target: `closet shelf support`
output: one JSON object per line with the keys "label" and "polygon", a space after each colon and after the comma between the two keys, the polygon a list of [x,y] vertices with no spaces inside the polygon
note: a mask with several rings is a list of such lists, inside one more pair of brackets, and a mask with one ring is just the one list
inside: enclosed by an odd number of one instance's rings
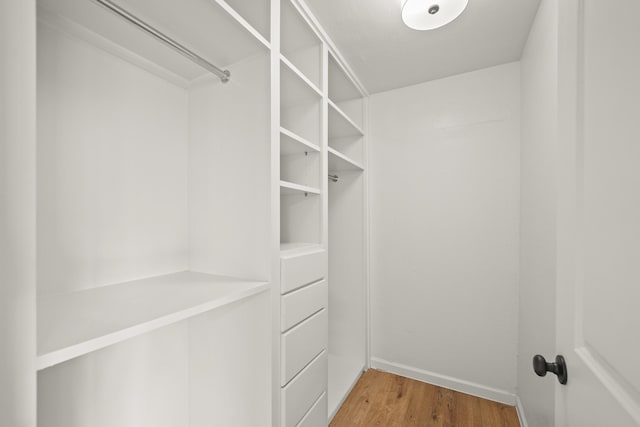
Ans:
{"label": "closet shelf support", "polygon": [[230,71],[221,69],[169,37],[116,4],[109,0],[93,0],[97,3],[119,16],[123,18],[157,39],[169,46],[188,59],[214,74],[224,83],[228,82],[230,78]]}

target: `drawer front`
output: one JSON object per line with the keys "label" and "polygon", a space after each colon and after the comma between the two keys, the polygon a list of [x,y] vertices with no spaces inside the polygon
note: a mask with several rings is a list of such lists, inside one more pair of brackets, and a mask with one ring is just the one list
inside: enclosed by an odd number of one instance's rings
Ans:
{"label": "drawer front", "polygon": [[281,340],[281,386],[283,386],[291,380],[315,357],[325,349],[327,348],[328,334],[328,325],[327,310],[324,309],[313,316],[282,335]]}
{"label": "drawer front", "polygon": [[309,317],[323,308],[327,308],[328,296],[328,287],[327,283],[324,279],[323,281],[308,286],[290,293],[282,297],[281,314],[281,331],[285,331]]}
{"label": "drawer front", "polygon": [[297,427],[327,427],[328,420],[327,417],[328,409],[327,394],[325,391],[303,418]]}
{"label": "drawer front", "polygon": [[281,258],[281,293],[284,294],[300,287],[317,281],[324,278],[326,267],[326,254],[324,250],[288,258]]}
{"label": "drawer front", "polygon": [[282,407],[281,412],[282,416],[281,427],[296,427],[297,425],[321,395],[326,392],[326,388],[328,373],[327,356],[325,351],[318,357],[281,391],[282,395],[281,403]]}

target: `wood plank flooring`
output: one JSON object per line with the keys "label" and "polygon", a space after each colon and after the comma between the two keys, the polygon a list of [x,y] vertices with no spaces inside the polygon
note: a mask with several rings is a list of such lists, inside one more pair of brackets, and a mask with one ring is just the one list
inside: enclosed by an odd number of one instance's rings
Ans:
{"label": "wood plank flooring", "polygon": [[371,369],[364,373],[332,421],[329,427],[502,427],[520,427],[517,412],[513,407],[391,374]]}

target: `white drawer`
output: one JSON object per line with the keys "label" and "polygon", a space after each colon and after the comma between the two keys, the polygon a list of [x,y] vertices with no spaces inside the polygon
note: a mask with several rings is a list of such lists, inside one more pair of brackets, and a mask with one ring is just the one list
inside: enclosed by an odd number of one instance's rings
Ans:
{"label": "white drawer", "polygon": [[320,280],[324,277],[326,268],[326,254],[323,248],[309,253],[283,258],[281,260],[281,293],[284,294],[298,288]]}
{"label": "white drawer", "polygon": [[327,418],[328,409],[327,394],[325,391],[303,418],[297,426],[298,427],[327,427],[328,419]]}
{"label": "white drawer", "polygon": [[327,282],[323,280],[319,282],[294,291],[282,297],[281,314],[281,331],[285,331],[322,309],[327,307],[328,297],[328,289]]}
{"label": "white drawer", "polygon": [[281,409],[282,418],[281,423],[281,427],[295,427],[302,419],[316,401],[326,390],[328,373],[327,356],[325,351],[319,356],[282,390]]}
{"label": "white drawer", "polygon": [[327,348],[328,334],[328,327],[327,310],[324,309],[313,316],[282,335],[281,340],[281,386],[285,385],[297,374],[315,357],[325,349]]}

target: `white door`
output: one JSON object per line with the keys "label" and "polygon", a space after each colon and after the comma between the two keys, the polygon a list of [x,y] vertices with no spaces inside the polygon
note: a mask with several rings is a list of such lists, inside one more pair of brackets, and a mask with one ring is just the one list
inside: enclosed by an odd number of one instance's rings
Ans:
{"label": "white door", "polygon": [[556,388],[556,426],[581,427],[623,427],[640,425],[640,0],[559,0],[560,141],[558,202],[559,206],[558,239],[557,348],[567,358],[568,384]]}

